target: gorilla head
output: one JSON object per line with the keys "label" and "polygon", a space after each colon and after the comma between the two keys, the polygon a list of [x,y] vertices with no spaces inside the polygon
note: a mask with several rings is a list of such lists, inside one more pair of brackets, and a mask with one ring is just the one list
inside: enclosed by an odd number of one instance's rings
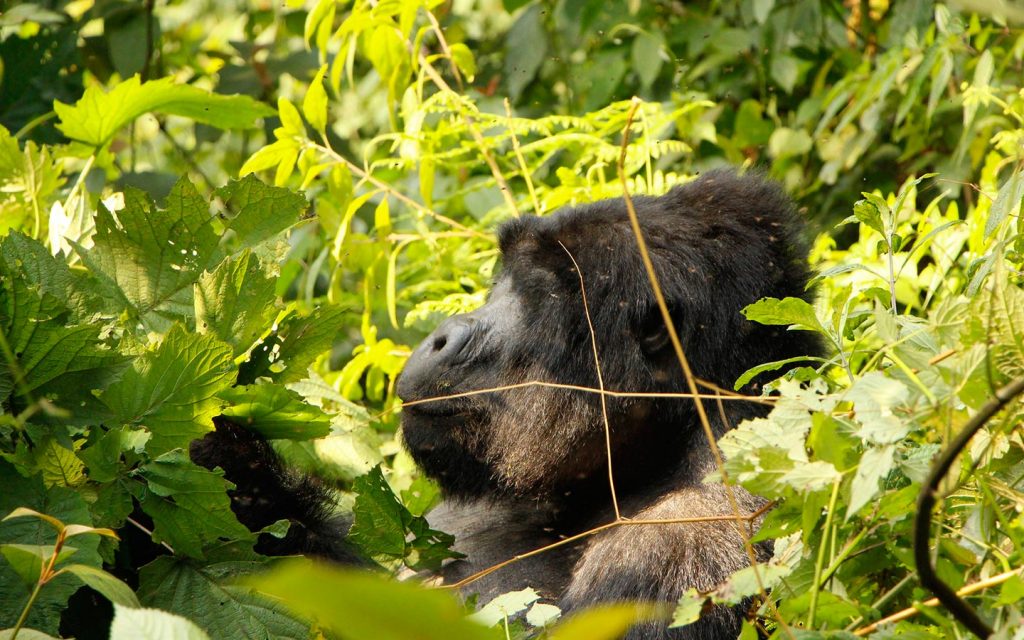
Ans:
{"label": "gorilla head", "polygon": [[[399,381],[398,393],[407,402],[532,381],[599,388],[577,263],[581,269],[606,390],[649,392],[683,391],[687,389],[646,274],[622,199],[560,210],[552,216],[521,218],[506,223],[498,232],[504,265],[487,304],[472,313],[449,318],[414,351]],[[746,322],[739,310],[762,297],[803,296],[808,277],[804,250],[789,202],[776,186],[754,178],[715,171],[664,196],[635,198],[635,208],[660,282],[685,351],[697,376],[729,389],[740,374],[756,364],[808,353],[813,348],[805,335]],[[453,496],[513,495],[549,498],[607,477],[607,457],[600,396],[580,391],[535,386],[415,404],[403,411],[403,432],[410,451],[423,468]],[[617,482],[627,487],[667,473],[695,447],[707,448],[691,402],[650,398],[608,398],[608,414]]]}

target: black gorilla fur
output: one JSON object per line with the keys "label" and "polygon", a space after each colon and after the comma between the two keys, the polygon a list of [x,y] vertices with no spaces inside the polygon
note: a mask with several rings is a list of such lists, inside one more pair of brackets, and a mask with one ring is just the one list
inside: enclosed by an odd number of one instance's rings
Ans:
{"label": "black gorilla fur", "polygon": [[[611,200],[505,223],[498,234],[505,265],[487,304],[473,313],[448,319],[416,349],[399,381],[398,392],[405,402],[536,380],[598,388],[598,382],[579,280],[570,253],[582,272],[606,389],[674,393],[687,389],[654,298],[622,200]],[[598,395],[548,387],[528,387],[409,406],[402,412],[403,436],[416,461],[444,488],[448,500],[432,514],[435,526],[453,533],[466,559],[447,566],[443,577],[450,582],[514,556],[615,519],[608,486],[605,433]],[[815,353],[819,347],[809,334],[746,322],[740,309],[764,297],[805,297],[809,274],[801,226],[788,199],[776,185],[757,177],[716,170],[661,197],[635,197],[636,212],[683,347],[695,375],[729,389],[740,374],[759,363]],[[568,610],[613,600],[675,601],[688,587],[709,590],[750,562],[732,521],[695,524],[621,526],[574,545],[524,560],[467,586],[484,600],[503,592],[533,586]],[[732,514],[725,488],[701,482],[715,465],[692,400],[617,397],[607,399],[617,495],[623,515],[635,519],[667,519]],[[699,623],[674,631],[652,624],[633,629],[629,638],[735,638],[745,610],[719,608],[706,613]],[[715,406],[707,406],[716,438],[741,420],[764,413],[759,404],[725,401],[725,419]],[[735,487],[741,510],[754,512],[763,501]],[[762,560],[771,554],[769,545],[755,548]],[[757,380],[744,391],[758,393]]]}
{"label": "black gorilla fur", "polygon": [[[448,319],[416,349],[399,381],[398,394],[407,402],[536,380],[598,388],[598,383],[575,258],[584,279],[606,389],[641,392],[679,392],[687,389],[653,296],[622,200],[611,200],[507,222],[498,233],[505,264],[487,304],[474,312]],[[467,557],[447,565],[441,573],[448,582],[614,519],[608,480],[605,433],[598,394],[535,386],[410,405],[402,413],[403,437],[415,460],[443,487],[447,500],[430,515],[435,527],[456,534],[456,548]],[[635,197],[635,208],[676,327],[695,376],[729,389],[743,371],[764,362],[817,353],[820,347],[809,334],[746,322],[740,309],[764,297],[807,297],[808,268],[800,221],[780,187],[755,176],[715,170],[660,197]],[[511,565],[469,585],[465,592],[479,594],[481,603],[501,593],[531,586],[566,610],[617,600],[676,601],[686,589],[710,590],[749,562],[733,521],[692,524],[621,526]],[[668,519],[733,514],[723,486],[701,482],[715,465],[692,400],[608,397],[607,403],[617,495],[623,516],[635,519]],[[238,488],[233,492],[234,507],[243,522],[254,529],[288,516],[295,532],[283,541],[262,540],[267,552],[303,552],[349,562],[355,557],[340,541],[347,526],[327,517],[324,492],[315,483],[286,474],[268,446],[246,454],[251,433],[222,421],[215,432],[194,444],[192,457],[205,466],[221,465]],[[628,638],[735,638],[746,609],[720,607],[705,613],[697,624],[669,631],[663,623],[637,626]],[[707,407],[716,438],[743,419],[764,414],[759,404],[734,401]],[[741,511],[753,512],[765,503],[738,487],[734,489]],[[770,544],[754,548],[761,561],[770,556]],[[760,392],[757,378],[743,391]]]}

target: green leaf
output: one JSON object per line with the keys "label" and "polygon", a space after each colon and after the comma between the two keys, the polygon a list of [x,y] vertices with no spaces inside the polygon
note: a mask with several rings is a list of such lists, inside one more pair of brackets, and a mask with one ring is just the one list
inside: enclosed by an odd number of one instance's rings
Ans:
{"label": "green leaf", "polygon": [[397,499],[383,475],[381,468],[377,466],[353,483],[353,490],[357,495],[353,509],[354,522],[347,537],[369,556],[385,559],[403,559],[412,569],[427,569],[436,570],[444,559],[462,556],[449,550],[455,539],[447,534],[431,529],[425,518],[412,515]]}
{"label": "green leaf", "polygon": [[469,617],[469,619],[489,627],[496,625],[505,621],[528,608],[531,604],[540,599],[540,595],[532,588],[527,588],[522,590],[505,593],[494,598]]}
{"label": "green leaf", "polygon": [[699,619],[702,612],[709,597],[700,593],[696,589],[691,587],[681,596],[673,613],[672,619],[669,625],[670,628],[681,627],[694,623]]}
{"label": "green leaf", "polygon": [[880,234],[885,235],[885,230],[884,225],[879,208],[871,200],[863,199],[856,202],[853,209],[854,215],[859,221]]}
{"label": "green leaf", "polygon": [[145,447],[154,456],[179,447],[187,447],[192,440],[212,430],[212,418],[219,413],[221,403],[215,397],[234,382],[236,373],[232,361],[231,349],[211,335],[190,334],[180,325],[175,325],[159,344],[137,358],[119,381],[110,386],[101,396],[102,401],[122,424],[143,426],[153,435]]}
{"label": "green leaf", "polygon": [[125,191],[125,207],[114,215],[102,207],[97,211],[94,247],[86,249],[76,244],[76,250],[86,264],[110,289],[119,300],[118,309],[128,307],[134,315],[154,324],[158,328],[166,330],[173,319],[190,318],[193,311],[192,285],[209,265],[218,244],[207,202],[184,177],[174,187],[165,202],[165,209],[160,210],[144,192],[130,188]]}
{"label": "green leaf", "polygon": [[664,45],[663,39],[660,33],[650,33],[645,31],[638,34],[634,40],[631,53],[633,68],[639,77],[642,87],[649,88],[654,82],[660,73],[663,63],[661,51]]}
{"label": "green leaf", "polygon": [[234,181],[216,191],[217,195],[223,200],[227,209],[227,227],[235,233],[238,250],[250,248],[275,236],[297,223],[309,204],[303,196],[283,188],[266,185],[253,176],[247,176],[238,181]]}
{"label": "green leaf", "polygon": [[[144,605],[158,608],[183,616],[196,624],[215,640],[250,640],[254,638],[273,638],[281,640],[307,640],[310,636],[308,624],[289,612],[281,602],[257,593],[252,587],[238,584],[240,578],[247,578],[267,565],[261,561],[227,561],[204,565],[169,557],[161,557],[144,567],[140,574],[139,596]],[[308,583],[311,588],[319,589],[323,585]]]}
{"label": "green leaf", "polygon": [[145,113],[153,112],[181,116],[219,128],[230,129],[255,127],[257,118],[274,115],[274,110],[246,96],[220,96],[189,85],[175,84],[174,79],[169,77],[142,83],[137,75],[118,84],[108,92],[98,86],[90,86],[73,107],[54,100],[54,109],[59,119],[57,126],[67,137],[97,147],[103,146],[121,129]]}
{"label": "green leaf", "polygon": [[854,515],[874,498],[879,492],[879,481],[885,478],[895,466],[895,445],[889,444],[884,446],[869,448],[862,456],[855,475],[851,483],[850,498],[847,508],[846,516],[847,520]]}
{"label": "green leaf", "polygon": [[161,610],[153,609],[131,608],[115,605],[115,615],[110,631],[110,640],[210,640],[210,636],[188,619]]}
{"label": "green leaf", "polygon": [[453,62],[466,79],[471,82],[474,80],[477,70],[476,62],[473,54],[470,48],[463,43],[451,43],[450,48]]}
{"label": "green leaf", "polygon": [[252,542],[256,537],[237,520],[230,508],[230,500],[226,493],[229,484],[220,473],[208,470],[191,462],[187,454],[179,449],[164,454],[139,469],[139,473],[148,483],[136,495],[143,509],[154,521],[153,537],[155,542],[165,542],[179,554],[195,558],[204,558],[204,547],[218,542],[222,539]]}
{"label": "green leaf", "polygon": [[775,0],[753,0],[752,7],[754,17],[758,24],[765,24],[775,4]]}
{"label": "green leaf", "polygon": [[467,620],[462,606],[451,593],[422,587],[410,582],[397,582],[375,574],[294,560],[279,563],[271,572],[245,581],[260,592],[280,600],[291,609],[302,615],[315,619],[329,630],[344,637],[380,640],[407,640],[412,637],[421,640],[496,640],[504,635]]}
{"label": "green leaf", "polygon": [[[33,586],[38,582],[44,562],[48,563],[53,554],[55,545],[36,545],[11,543],[0,545],[0,553],[6,559],[10,566],[22,579],[26,585]],[[78,549],[64,545],[58,557],[57,562],[62,562],[74,554]]]}
{"label": "green leaf", "polygon": [[304,98],[302,106],[303,113],[306,119],[316,132],[325,136],[328,116],[328,98],[324,82],[324,77],[328,67],[325,63],[311,82]]}
{"label": "green leaf", "polygon": [[551,640],[614,640],[619,638],[634,625],[639,623],[666,620],[669,612],[668,607],[647,603],[620,603],[594,607],[571,615],[553,629],[550,636]]}
{"label": "green leaf", "polygon": [[98,568],[80,564],[72,564],[61,569],[71,573],[116,605],[127,607],[137,608],[141,606],[135,594],[129,586],[111,574]]}
{"label": "green leaf", "polygon": [[[59,638],[31,629],[23,627],[18,633],[17,640],[59,640]],[[0,630],[0,640],[9,640],[13,639],[14,629],[7,629],[5,630]]]}
{"label": "green leaf", "polygon": [[747,319],[767,325],[793,325],[793,329],[811,330],[824,333],[824,330],[811,304],[800,298],[788,297],[783,299],[766,298],[745,307],[742,312]]}
{"label": "green leaf", "polygon": [[846,392],[845,399],[853,402],[857,420],[861,425],[856,433],[865,443],[886,444],[897,442],[908,434],[912,426],[911,422],[895,415],[894,409],[906,403],[910,396],[909,391],[903,383],[874,370],[856,380],[853,386]]}
{"label": "green leaf", "polygon": [[315,309],[310,315],[303,317],[293,317],[282,325],[279,335],[281,341],[278,362],[284,364],[284,369],[276,372],[274,376],[275,380],[282,383],[298,381],[306,377],[308,367],[318,357],[332,347],[335,337],[342,326],[341,318],[345,314],[345,310],[339,307],[333,306]]}
{"label": "green leaf", "polygon": [[793,129],[785,127],[779,127],[772,132],[769,141],[769,154],[776,159],[782,159],[790,157],[803,155],[811,150],[813,146],[813,142],[809,134],[801,129]]}
{"label": "green leaf", "polygon": [[203,273],[194,287],[196,327],[199,333],[213,335],[232,346],[233,355],[237,356],[248,351],[262,334],[267,330],[276,312],[276,278],[272,277],[270,269],[247,249],[237,256],[225,260],[211,273]]}
{"label": "green leaf", "polygon": [[219,397],[232,405],[221,409],[224,415],[269,439],[303,440],[323,437],[330,433],[330,418],[319,408],[304,402],[298,393],[272,383],[262,383],[245,386],[235,386],[220,392]]}
{"label": "green leaf", "polygon": [[546,56],[548,39],[543,24],[544,11],[540,4],[534,3],[521,13],[508,31],[506,38],[506,49],[508,53],[505,57],[504,69],[509,95],[513,102],[517,101],[525,89],[533,80]]}
{"label": "green leaf", "polygon": [[[60,486],[46,488],[38,475],[26,479],[13,465],[0,459],[0,513],[7,514],[19,507],[25,507],[53,518],[60,522],[92,523],[93,519],[86,502],[80,493]],[[81,587],[81,583],[71,575],[61,574],[52,579],[40,593],[29,614],[27,625],[42,632],[57,635],[60,616],[70,596]],[[31,589],[5,559],[0,559],[0,604],[0,629],[14,626],[29,597]],[[49,523],[34,517],[20,517],[0,522],[0,540],[8,544],[51,547],[55,539],[55,528]],[[75,539],[74,556],[76,562],[99,568],[103,564],[98,551],[100,536],[81,536]]]}
{"label": "green leaf", "polygon": [[1008,180],[1002,186],[999,190],[995,202],[991,205],[985,227],[985,237],[991,236],[1005,219],[1016,211],[1020,210],[1021,201],[1024,196],[1024,172],[1015,170]]}

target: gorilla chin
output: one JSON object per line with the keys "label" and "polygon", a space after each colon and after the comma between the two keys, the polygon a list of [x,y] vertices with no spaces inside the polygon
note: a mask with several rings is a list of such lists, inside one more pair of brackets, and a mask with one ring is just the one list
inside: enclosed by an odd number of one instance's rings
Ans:
{"label": "gorilla chin", "polygon": [[[402,411],[403,438],[414,459],[443,487],[447,500],[430,515],[434,526],[453,533],[465,558],[445,566],[442,577],[449,583],[520,554],[613,520],[608,477],[605,425],[599,394],[548,386],[529,386],[447,399],[431,400],[534,380],[578,387],[600,388],[579,279],[582,274],[606,390],[677,393],[687,389],[650,287],[622,199],[559,210],[548,217],[524,217],[507,222],[498,231],[504,266],[487,303],[472,313],[449,318],[414,351],[399,381],[398,394],[410,405]],[[660,197],[634,197],[635,208],[674,324],[695,375],[728,389],[743,371],[764,362],[820,353],[821,347],[810,334],[750,323],[740,314],[743,307],[765,297],[810,297],[805,289],[809,279],[802,225],[780,187],[757,176],[715,170]],[[566,610],[625,599],[674,603],[686,589],[710,590],[750,562],[734,522],[714,521],[704,523],[619,527],[509,566],[465,587],[484,601],[498,594],[531,586]],[[608,430],[617,496],[622,514],[633,519],[672,519],[733,514],[723,486],[701,482],[715,464],[692,401],[659,397],[635,398],[607,397]],[[735,638],[749,607],[714,608],[693,625],[671,630],[660,624],[638,625],[627,638]],[[716,438],[743,419],[764,415],[756,403],[729,402],[724,412],[709,411]],[[734,486],[741,509],[749,513],[764,505],[764,501]],[[754,546],[759,561],[771,556],[770,542]],[[764,380],[756,377],[743,391],[757,395]]]}

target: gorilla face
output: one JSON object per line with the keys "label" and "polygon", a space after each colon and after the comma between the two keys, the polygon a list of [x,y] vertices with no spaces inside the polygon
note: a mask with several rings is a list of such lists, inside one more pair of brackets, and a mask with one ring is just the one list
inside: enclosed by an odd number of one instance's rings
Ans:
{"label": "gorilla face", "polygon": [[[615,200],[561,210],[546,218],[530,217],[509,221],[498,231],[504,266],[486,305],[471,313],[449,318],[414,351],[399,381],[398,392],[406,403],[533,381],[599,388],[577,263],[582,274],[606,390],[677,393],[686,389],[648,282],[623,201]],[[696,376],[726,387],[753,364],[813,352],[807,336],[745,322],[739,310],[764,296],[802,296],[807,277],[805,254],[794,227],[791,206],[774,184],[715,171],[664,196],[635,198],[634,204],[676,328]],[[548,499],[607,480],[605,430],[599,394],[542,386],[517,388],[408,405],[402,415],[404,437],[412,456],[452,496],[514,495]],[[617,485],[650,481],[651,477],[672,470],[704,435],[695,423],[693,402],[686,400],[608,397],[607,406]]]}

